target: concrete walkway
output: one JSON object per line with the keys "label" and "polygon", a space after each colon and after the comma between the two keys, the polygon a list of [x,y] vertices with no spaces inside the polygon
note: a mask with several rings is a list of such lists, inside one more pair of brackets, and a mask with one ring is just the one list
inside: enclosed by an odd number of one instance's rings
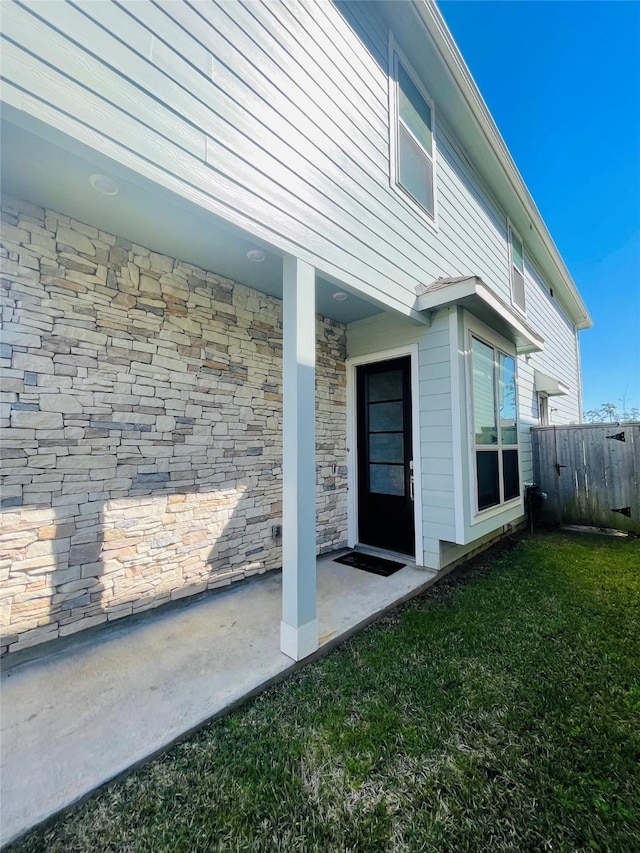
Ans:
{"label": "concrete walkway", "polygon": [[[279,627],[281,607],[281,577],[278,572],[175,609],[153,613],[136,621],[117,624],[32,660],[10,667],[1,676],[1,844],[5,843],[149,756],[298,665],[279,652]],[[334,554],[318,560],[318,609],[321,649],[325,649],[394,603],[432,584],[436,573],[409,565],[387,579],[333,562]]]}

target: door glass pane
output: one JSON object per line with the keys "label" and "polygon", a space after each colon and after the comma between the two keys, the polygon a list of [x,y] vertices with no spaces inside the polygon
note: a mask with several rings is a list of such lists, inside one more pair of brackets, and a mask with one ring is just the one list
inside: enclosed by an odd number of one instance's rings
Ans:
{"label": "door glass pane", "polygon": [[399,114],[401,118],[416,138],[429,154],[432,154],[431,115],[430,107],[417,88],[408,74],[400,63],[398,63]]}
{"label": "door glass pane", "polygon": [[500,503],[499,484],[498,455],[498,451],[476,451],[478,508],[480,510],[496,505]]}
{"label": "door glass pane", "polygon": [[374,403],[369,405],[369,432],[398,431],[403,431],[403,405],[402,401],[388,403]]}
{"label": "door glass pane", "polygon": [[404,463],[404,438],[403,433],[373,433],[369,435],[370,449],[370,460],[374,462]]}
{"label": "door glass pane", "polygon": [[380,494],[399,496],[404,496],[405,492],[405,484],[404,467],[400,465],[369,464],[370,492]]}
{"label": "door glass pane", "polygon": [[504,500],[506,501],[519,496],[520,492],[519,482],[518,459],[518,450],[504,450],[503,455]]}
{"label": "door glass pane", "polygon": [[493,349],[479,340],[472,338],[472,366],[473,406],[475,437],[476,444],[486,445],[497,444],[498,438],[497,434],[495,408],[494,374]]}
{"label": "door glass pane", "polygon": [[376,402],[402,399],[403,395],[403,384],[402,377],[403,375],[401,370],[393,370],[389,371],[369,374],[368,379],[369,401]]}
{"label": "door glass pane", "polygon": [[514,445],[518,443],[516,413],[516,377],[515,373],[516,367],[514,359],[499,352],[499,374],[498,378],[501,439],[503,444]]}
{"label": "door glass pane", "polygon": [[422,149],[410,135],[401,123],[399,129],[398,163],[399,171],[399,182],[429,213],[433,214],[433,168],[431,162]]}

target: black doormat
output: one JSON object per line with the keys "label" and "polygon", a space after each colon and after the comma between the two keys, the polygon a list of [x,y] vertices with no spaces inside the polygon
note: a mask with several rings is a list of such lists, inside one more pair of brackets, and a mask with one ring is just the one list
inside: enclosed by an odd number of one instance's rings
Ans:
{"label": "black doormat", "polygon": [[359,552],[352,551],[334,560],[335,562],[347,565],[373,573],[380,576],[388,577],[403,568],[405,564],[400,563],[393,561],[384,559]]}

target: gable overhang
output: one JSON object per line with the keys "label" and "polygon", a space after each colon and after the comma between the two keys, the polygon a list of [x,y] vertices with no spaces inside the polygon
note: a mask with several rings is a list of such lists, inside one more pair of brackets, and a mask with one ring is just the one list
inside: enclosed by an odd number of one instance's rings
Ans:
{"label": "gable overhang", "polygon": [[429,89],[436,99],[440,117],[453,132],[463,155],[521,234],[530,255],[577,329],[586,329],[593,325],[590,315],[524,181],[434,0],[411,0],[401,3],[390,0],[380,0],[373,5],[382,15],[417,72],[430,82]]}
{"label": "gable overhang", "polygon": [[494,293],[477,275],[468,277],[443,278],[417,289],[416,309],[421,312],[431,312],[454,305],[461,306],[498,333],[513,343],[517,354],[529,354],[543,350],[544,341],[515,310]]}
{"label": "gable overhang", "polygon": [[570,393],[570,388],[560,380],[534,369],[534,388],[537,394],[548,397],[566,395]]}

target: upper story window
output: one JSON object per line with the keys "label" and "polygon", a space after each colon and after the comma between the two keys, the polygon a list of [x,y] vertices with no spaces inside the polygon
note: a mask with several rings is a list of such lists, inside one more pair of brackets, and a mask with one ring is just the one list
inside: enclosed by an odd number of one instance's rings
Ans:
{"label": "upper story window", "polygon": [[514,305],[524,312],[526,309],[524,267],[524,248],[521,240],[511,227],[509,227],[510,249],[510,254],[511,288],[512,301]]}
{"label": "upper story window", "polygon": [[473,335],[471,340],[472,404],[476,479],[477,512],[500,505],[520,496],[516,375],[515,359]]}
{"label": "upper story window", "polygon": [[410,200],[429,216],[430,220],[435,220],[435,170],[434,166],[435,152],[433,105],[406,60],[400,58],[397,51],[392,50],[393,73],[391,105],[394,115],[395,130],[392,148],[392,182],[409,196]]}

